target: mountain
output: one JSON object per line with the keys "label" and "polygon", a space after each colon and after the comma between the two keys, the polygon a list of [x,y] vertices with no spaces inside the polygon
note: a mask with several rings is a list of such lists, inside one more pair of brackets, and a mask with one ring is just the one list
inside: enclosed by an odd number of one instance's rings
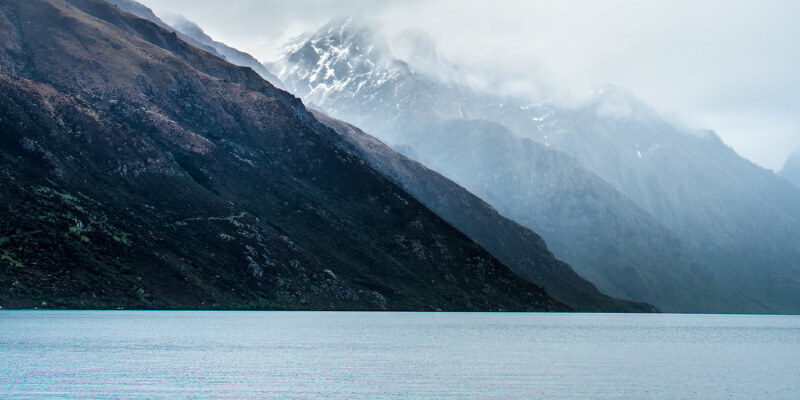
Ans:
{"label": "mountain", "polygon": [[283,83],[261,63],[251,55],[231,47],[221,42],[214,40],[210,37],[196,24],[182,17],[176,17],[169,21],[171,26],[184,35],[204,45],[214,49],[221,57],[229,62],[237,65],[251,68],[265,79],[277,87],[282,87]]}
{"label": "mountain", "polygon": [[[423,167],[405,168],[416,173],[401,175],[417,181],[424,180],[428,182],[425,193],[431,195],[421,198],[419,191],[410,191],[418,186],[403,187],[420,199],[440,198],[443,193],[461,191],[459,199],[467,199],[466,204],[461,204],[461,209],[471,208],[479,211],[471,215],[481,214],[483,223],[480,231],[473,229],[468,232],[484,233],[469,236],[483,246],[489,248],[491,253],[528,280],[544,286],[551,294],[556,293],[559,300],[579,310],[586,311],[651,311],[652,306],[621,301],[601,294],[591,283],[587,282],[574,273],[569,266],[554,259],[536,234],[501,217],[493,210],[488,210],[487,205],[450,181],[440,176],[432,179],[426,176],[433,173]],[[198,26],[182,17],[177,16],[170,19],[169,26],[192,40],[212,48],[228,61],[241,66],[248,66],[272,83],[281,82],[251,56],[212,39]],[[385,159],[394,160],[401,157],[387,148],[379,153],[363,152],[361,156],[369,158],[375,168],[385,174],[379,167],[387,164]],[[157,24],[164,24],[149,9],[131,0],[125,0],[128,5],[122,8]],[[460,214],[451,212],[445,219],[452,223],[466,221]],[[440,214],[453,208],[434,207],[437,203],[422,202]],[[465,224],[454,224],[462,231],[473,227],[474,219]],[[371,137],[362,133],[357,143],[370,142]],[[495,227],[500,231],[485,228],[486,226]],[[334,121],[320,114],[325,121]],[[400,177],[395,173],[390,179]],[[338,129],[342,125],[331,125]],[[350,128],[343,132],[352,132]]]}
{"label": "mountain", "polygon": [[738,155],[711,131],[693,131],[667,122],[628,92],[616,88],[609,88],[600,92],[586,104],[575,109],[543,107],[535,113],[541,116],[535,122],[531,115],[499,120],[523,136],[548,143],[552,147],[572,155],[585,168],[608,182],[683,240],[694,259],[706,265],[719,280],[742,290],[774,313],[800,313],[800,188],[791,185],[771,171],[759,167]]}
{"label": "mountain", "polygon": [[152,22],[162,28],[168,31],[175,31],[180,39],[198,48],[213,54],[218,57],[225,58],[212,47],[197,41],[187,35],[177,31],[154,14],[152,10],[146,6],[134,0],[107,0],[107,2],[117,7],[126,12],[134,15],[138,17]]}
{"label": "mountain", "polygon": [[369,28],[349,18],[340,18],[332,21],[308,37],[301,37],[286,46],[287,53],[285,58],[272,64],[273,70],[284,81],[287,90],[301,97],[310,106],[319,108],[331,115],[363,128],[393,146],[405,144],[407,132],[423,130],[432,124],[456,118],[472,118],[475,114],[468,114],[471,107],[481,102],[468,88],[415,73],[407,62],[394,58],[387,43]]}
{"label": "mountain", "polygon": [[761,312],[766,309],[743,293],[720,281],[707,266],[695,260],[685,241],[616,188],[584,167],[576,158],[537,141],[517,134],[498,121],[520,114],[530,121],[542,118],[541,109],[515,105],[511,99],[477,91],[462,83],[457,66],[445,65],[431,73],[415,69],[412,65],[393,56],[387,44],[371,30],[350,19],[334,20],[315,33],[289,44],[287,56],[275,64],[286,87],[307,102],[336,118],[352,123],[462,186],[493,206],[501,214],[541,234],[557,258],[563,260],[609,295],[650,303],[666,311],[715,312]]}
{"label": "mountain", "polygon": [[174,33],[99,0],[11,0],[0,2],[0,239],[0,302],[3,307],[292,309],[423,310],[569,310],[539,287],[528,283],[358,157],[341,149],[339,135],[319,122],[298,99],[274,87],[249,68],[238,67],[183,41]]}
{"label": "mountain", "polygon": [[210,37],[196,24],[182,17],[175,17],[167,23],[154,14],[151,9],[134,0],[105,0],[117,6],[122,10],[143,19],[150,21],[167,30],[174,30],[182,40],[197,47],[213,54],[233,64],[251,68],[269,82],[278,87],[282,87],[281,81],[263,65],[251,55],[233,48],[223,43],[214,40]]}
{"label": "mountain", "polygon": [[320,113],[314,113],[317,118],[340,134],[343,139],[342,147],[367,160],[372,167],[397,184],[447,221],[470,237],[521,276],[544,287],[552,296],[580,311],[602,311],[624,312],[653,311],[652,307],[644,304],[627,302],[611,298],[599,292],[595,286],[578,275],[566,264],[556,259],[549,251],[545,243],[539,235],[513,221],[503,217],[493,208],[465,189],[419,163],[399,154],[378,140],[353,126]]}
{"label": "mountain", "polygon": [[796,185],[800,187],[800,150],[791,155],[784,165],[783,169],[780,171],[779,175],[783,177]]}

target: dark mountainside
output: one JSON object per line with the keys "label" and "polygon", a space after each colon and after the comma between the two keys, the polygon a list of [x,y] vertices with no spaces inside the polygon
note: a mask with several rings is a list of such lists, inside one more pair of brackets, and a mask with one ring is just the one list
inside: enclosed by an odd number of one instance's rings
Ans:
{"label": "dark mountainside", "polygon": [[0,3],[0,218],[0,304],[5,307],[317,309],[470,310],[568,310],[538,287],[522,280],[493,257],[355,156],[338,148],[336,133],[319,123],[296,98],[272,86],[249,68],[236,67],[185,43],[174,34],[98,0],[8,0]]}
{"label": "dark mountainside", "polygon": [[307,103],[312,104],[333,117],[355,124],[410,157],[451,179],[491,205],[501,214],[540,234],[558,259],[564,260],[579,274],[611,296],[648,302],[665,311],[703,312],[764,312],[763,306],[721,282],[705,265],[696,261],[681,238],[607,182],[585,168],[573,157],[529,138],[520,137],[504,126],[486,119],[513,113],[513,109],[530,121],[540,117],[500,97],[474,91],[459,82],[457,69],[448,70],[440,76],[418,71],[405,62],[394,58],[385,43],[370,30],[350,20],[335,20],[310,37],[290,45],[290,51],[282,61],[275,64],[284,83]]}
{"label": "dark mountainside", "polygon": [[175,31],[179,38],[194,46],[207,51],[233,64],[249,67],[275,86],[282,87],[280,80],[252,56],[212,39],[207,35],[195,24],[183,18],[168,24],[155,15],[151,9],[134,0],[105,0],[109,3],[117,6],[124,11],[149,21],[169,31]]}
{"label": "dark mountainside", "polygon": [[216,56],[224,59],[224,57],[212,47],[199,42],[188,36],[178,31],[177,31],[155,15],[151,9],[133,0],[108,0],[107,2],[116,6],[122,10],[138,17],[152,22],[164,29],[168,31],[176,31],[177,36],[182,40],[198,48],[206,51]]}
{"label": "dark mountainside", "polygon": [[315,116],[323,123],[333,128],[345,141],[344,148],[355,152],[358,156],[367,160],[371,166],[397,184],[447,221],[470,237],[522,277],[543,287],[554,297],[580,311],[627,312],[654,311],[652,306],[615,299],[600,293],[594,285],[579,276],[566,264],[555,258],[539,235],[513,221],[503,217],[489,205],[465,189],[439,174],[396,152],[378,140],[355,127],[314,111]]}
{"label": "dark mountainside", "polygon": [[194,23],[183,18],[177,18],[176,20],[170,21],[172,26],[184,35],[204,45],[211,47],[223,57],[227,61],[240,66],[248,67],[252,69],[275,86],[281,88],[283,87],[283,83],[261,63],[249,54],[238,50],[218,41],[214,40],[210,37],[198,26]]}
{"label": "dark mountainside", "polygon": [[800,187],[800,150],[798,150],[789,157],[779,174],[781,176]]}

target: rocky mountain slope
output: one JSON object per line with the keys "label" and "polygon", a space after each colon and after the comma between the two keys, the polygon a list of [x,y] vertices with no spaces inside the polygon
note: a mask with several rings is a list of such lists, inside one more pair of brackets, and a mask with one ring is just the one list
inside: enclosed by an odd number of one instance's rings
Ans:
{"label": "rocky mountain slope", "polygon": [[278,87],[282,87],[281,81],[263,65],[251,55],[233,48],[211,38],[198,26],[185,18],[177,17],[167,23],[154,14],[151,9],[134,0],[105,0],[124,11],[151,22],[169,31],[173,29],[180,38],[190,44],[213,54],[233,64],[251,68],[269,82]]}
{"label": "rocky mountain slope", "polygon": [[364,159],[340,149],[337,134],[317,121],[296,98],[275,88],[250,69],[237,67],[180,40],[177,35],[98,0],[11,0],[0,3],[0,288],[2,307],[343,309],[446,310],[564,310],[568,308],[524,280],[368,165]]}
{"label": "rocky mountain slope", "polygon": [[221,42],[214,40],[209,36],[198,26],[194,23],[182,17],[178,17],[169,21],[170,25],[179,32],[189,38],[197,42],[214,49],[222,58],[229,62],[239,66],[248,67],[252,69],[275,86],[281,88],[284,84],[261,63],[251,55],[229,46]]}
{"label": "rocky mountain slope", "polygon": [[645,304],[628,302],[611,298],[599,292],[595,286],[578,275],[566,264],[555,258],[539,235],[513,221],[503,217],[493,208],[465,189],[419,163],[399,154],[378,140],[353,126],[320,113],[314,113],[318,119],[335,130],[344,140],[343,147],[366,159],[374,168],[396,183],[432,210],[466,234],[521,276],[544,287],[555,298],[581,311],[609,311],[620,312],[653,311],[652,307]]}
{"label": "rocky mountain slope", "polygon": [[392,55],[387,44],[371,30],[348,19],[333,21],[315,33],[288,45],[287,57],[273,65],[279,76],[290,90],[330,115],[361,127],[406,155],[443,174],[490,204],[502,214],[541,234],[557,257],[567,262],[579,273],[610,295],[648,302],[668,311],[764,312],[766,307],[721,280],[690,251],[690,244],[641,206],[587,168],[577,158],[555,150],[545,139],[541,142],[508,129],[519,117],[532,122],[548,119],[549,108],[517,105],[510,99],[477,91],[459,82],[458,68],[444,65],[436,75],[419,70]]}

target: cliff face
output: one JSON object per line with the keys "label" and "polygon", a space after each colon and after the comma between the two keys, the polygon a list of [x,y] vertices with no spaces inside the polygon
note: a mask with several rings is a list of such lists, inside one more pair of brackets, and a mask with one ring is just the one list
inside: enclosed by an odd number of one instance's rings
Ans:
{"label": "cliff face", "polygon": [[415,310],[568,310],[542,289],[519,278],[500,262],[372,168],[363,159],[338,147],[337,134],[317,121],[296,98],[275,88],[250,69],[237,67],[183,42],[174,34],[98,0],[13,0],[0,3],[0,247],[0,303],[3,307],[174,308],[376,309]]}

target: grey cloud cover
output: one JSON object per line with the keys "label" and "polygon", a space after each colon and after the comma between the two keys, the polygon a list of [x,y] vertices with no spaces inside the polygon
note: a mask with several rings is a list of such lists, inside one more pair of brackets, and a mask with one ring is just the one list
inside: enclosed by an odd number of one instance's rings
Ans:
{"label": "grey cloud cover", "polygon": [[432,37],[442,55],[472,71],[494,75],[503,90],[535,97],[577,98],[607,82],[627,88],[664,114],[694,127],[714,129],[735,151],[767,168],[780,169],[788,155],[800,146],[800,7],[800,2],[780,0],[764,1],[646,1],[620,0],[594,1],[525,1],[521,0],[471,1],[444,0],[416,1],[340,0],[336,1],[184,0],[141,0],[159,14],[180,14],[199,24],[210,36],[250,53],[265,61],[275,57],[281,44],[302,32],[314,30],[335,16],[351,15],[372,21],[390,37],[401,31],[426,32]]}

